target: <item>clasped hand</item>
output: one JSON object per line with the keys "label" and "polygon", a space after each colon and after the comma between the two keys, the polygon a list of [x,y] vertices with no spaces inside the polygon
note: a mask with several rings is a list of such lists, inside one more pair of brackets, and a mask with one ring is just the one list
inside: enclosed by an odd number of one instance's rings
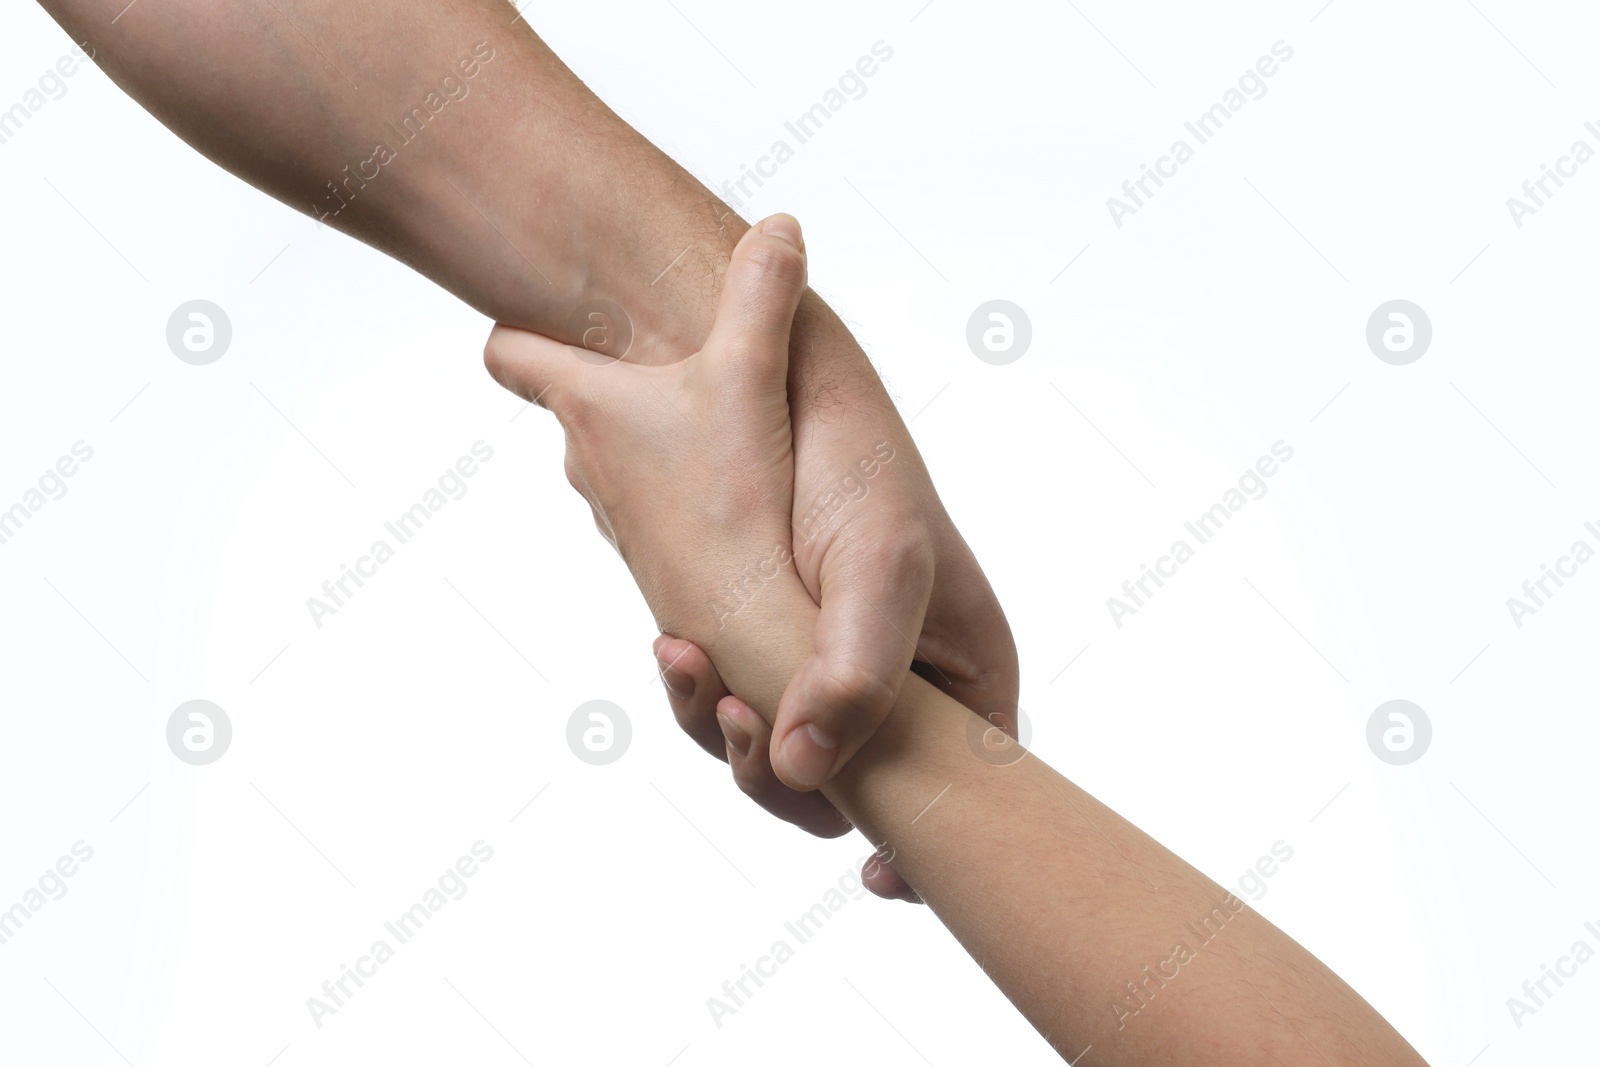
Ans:
{"label": "clasped hand", "polygon": [[[919,458],[893,411],[852,411],[844,397],[834,418],[819,414],[819,404],[791,404],[790,346],[806,290],[807,258],[799,224],[779,214],[750,229],[733,253],[712,332],[699,352],[683,359],[643,350],[616,361],[521,330],[497,325],[485,350],[486,366],[501,385],[555,413],[566,433],[568,480],[591,506],[596,526],[624,558],[663,632],[655,647],[678,722],[706,748],[730,760],[741,788],[770,810],[814,833],[835,837],[850,825],[816,788],[831,778],[886,716],[914,659],[924,675],[969,706],[1014,707],[1017,665],[1008,627],[987,583],[939,503]],[[891,870],[878,864],[868,882],[880,895],[911,896]],[[840,486],[870,486],[871,506],[852,506]]]}

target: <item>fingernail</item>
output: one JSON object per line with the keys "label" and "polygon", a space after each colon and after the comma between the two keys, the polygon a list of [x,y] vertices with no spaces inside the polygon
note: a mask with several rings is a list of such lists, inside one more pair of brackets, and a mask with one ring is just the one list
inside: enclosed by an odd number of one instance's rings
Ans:
{"label": "fingernail", "polygon": [[748,755],[751,744],[751,737],[747,732],[732,721],[729,717],[719,710],[716,716],[730,751],[731,758],[743,759]]}
{"label": "fingernail", "polygon": [[833,768],[838,746],[837,742],[811,723],[790,731],[780,748],[779,760],[788,779],[805,787],[815,788],[824,782]]}
{"label": "fingernail", "polygon": [[799,223],[793,216],[786,214],[778,214],[768,219],[763,225],[762,230],[763,234],[780,238],[799,250],[804,251],[804,241]]}
{"label": "fingernail", "polygon": [[695,683],[693,677],[673,666],[665,660],[658,660],[658,667],[664,687],[675,697],[681,700],[687,700],[692,697],[695,689]]}

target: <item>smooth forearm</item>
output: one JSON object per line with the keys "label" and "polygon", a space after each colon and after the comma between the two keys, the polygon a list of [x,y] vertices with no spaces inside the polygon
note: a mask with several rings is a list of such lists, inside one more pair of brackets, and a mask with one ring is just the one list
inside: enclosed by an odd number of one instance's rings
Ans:
{"label": "smooth forearm", "polygon": [[1093,1045],[1093,1062],[1105,1065],[1189,1064],[1417,1065],[1422,1060],[1364,1000],[1301,946],[1211,880],[1031,755],[984,744],[986,724],[918,679],[910,679],[902,704],[827,794],[874,841],[892,846],[895,866],[1040,1032],[1069,1060]]}
{"label": "smooth forearm", "polygon": [[[1161,1065],[1419,1065],[1423,1061],[1373,1009],[1321,962],[1237,898],[920,678],[911,676],[889,718],[823,793],[874,843],[892,850],[893,864],[1035,1027],[1070,1061],[1093,1045],[1092,1062],[1108,1067]],[[753,601],[751,614],[734,633],[711,638],[715,658],[742,688],[769,702],[781,688],[780,672],[799,659],[808,629],[808,604]],[[750,702],[770,722],[771,703]],[[777,616],[787,609],[799,618],[787,624]]]}

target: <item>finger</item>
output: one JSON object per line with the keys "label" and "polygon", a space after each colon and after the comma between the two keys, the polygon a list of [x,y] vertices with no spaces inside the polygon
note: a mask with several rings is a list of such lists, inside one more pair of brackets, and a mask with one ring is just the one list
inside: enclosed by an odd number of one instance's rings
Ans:
{"label": "finger", "polygon": [[[695,644],[663,634],[655,640],[654,649],[668,698],[680,726],[707,751],[731,764],[730,751],[737,749],[753,760],[766,760],[767,738],[758,734],[767,725],[751,712],[755,721],[748,724],[744,716],[747,707],[733,707],[733,698],[729,698],[729,726],[725,728],[716,715],[717,706],[728,694],[708,656]],[[824,828],[849,824],[820,793],[801,793],[781,787],[765,793],[764,809],[791,824],[816,817]],[[875,856],[862,866],[862,883],[878,897],[921,903],[921,898],[889,864]],[[825,819],[818,815],[818,799],[833,813]],[[747,770],[747,778],[765,780],[760,767],[753,775]],[[775,780],[768,761],[764,774]]]}
{"label": "finger", "polygon": [[888,714],[913,659],[933,583],[934,555],[925,541],[911,538],[881,548],[845,548],[839,564],[824,567],[820,585],[821,607],[813,639],[814,652],[787,685],[776,714],[771,759],[780,779],[793,789],[810,790],[824,784],[868,740]]}
{"label": "finger", "polygon": [[498,323],[492,331],[484,349],[484,360],[486,368],[495,381],[511,392],[554,413],[565,422],[564,413],[570,411],[583,394],[579,386],[580,376],[590,366],[577,356],[578,350],[539,334]]}
{"label": "finger", "polygon": [[717,702],[729,694],[709,657],[695,643],[663,634],[656,639],[653,649],[669,704],[679,726],[707,752],[726,761],[726,743],[716,717]]}
{"label": "finger", "polygon": [[807,264],[803,237],[798,221],[788,214],[774,215],[748,230],[732,254],[712,332],[702,352],[708,370],[722,377],[754,375],[757,381],[768,386],[786,380],[791,325],[806,286]]}
{"label": "finger", "polygon": [[1018,658],[1009,623],[989,583],[966,544],[957,535],[954,548],[942,554],[937,567],[937,586],[924,621],[917,658],[926,662],[914,664],[912,669],[956,700],[1017,739],[1021,712],[1017,705],[1020,684]]}
{"label": "finger", "polygon": [[779,781],[767,756],[770,740],[770,728],[748,704],[731,695],[718,702],[716,718],[725,741],[726,754],[739,789],[769,812],[817,836],[832,838],[849,832],[853,825],[819,792],[795,792]]}
{"label": "finger", "polygon": [[861,877],[862,883],[874,894],[884,899],[901,900],[911,903],[922,904],[923,900],[916,892],[892,866],[874,856],[863,864]]}

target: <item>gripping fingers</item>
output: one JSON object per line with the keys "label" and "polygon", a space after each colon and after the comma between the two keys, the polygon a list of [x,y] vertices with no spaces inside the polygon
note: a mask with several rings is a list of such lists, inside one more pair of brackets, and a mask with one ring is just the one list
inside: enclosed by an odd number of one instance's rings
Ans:
{"label": "gripping fingers", "polygon": [[669,704],[680,727],[708,753],[726,761],[726,745],[716,717],[717,703],[729,693],[709,657],[695,643],[663,634],[656,639],[653,649]]}
{"label": "gripping fingers", "polygon": [[[818,836],[838,837],[852,828],[848,820],[818,792],[797,792],[783,785],[778,779],[767,756],[770,740],[770,728],[746,703],[729,695],[717,703],[717,719],[721,727],[736,781],[744,792],[770,812]],[[869,891],[882,898],[922,903],[921,898],[889,864],[875,856],[862,866],[862,882]]]}
{"label": "gripping fingers", "polygon": [[821,793],[802,793],[790,789],[777,779],[767,754],[770,743],[770,728],[748,704],[730,694],[716,704],[716,717],[736,783],[743,792],[767,811],[817,836],[833,838],[849,832],[853,826]]}

